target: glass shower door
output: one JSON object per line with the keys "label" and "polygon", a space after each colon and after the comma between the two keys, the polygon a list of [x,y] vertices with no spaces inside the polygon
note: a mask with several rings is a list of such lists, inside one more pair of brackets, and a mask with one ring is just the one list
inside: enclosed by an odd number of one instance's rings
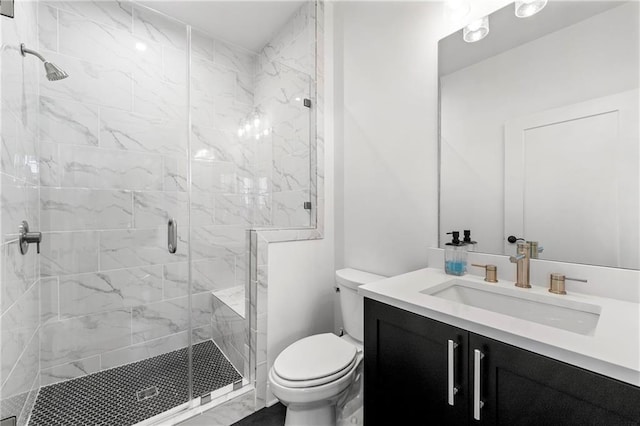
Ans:
{"label": "glass shower door", "polygon": [[[0,419],[13,416],[24,425],[30,413],[30,424],[134,424],[189,401],[191,394],[189,381],[191,306],[189,290],[188,82],[188,26],[130,2],[90,1],[42,3],[16,2],[16,19],[2,21],[2,143],[2,310],[0,333],[2,360]],[[68,72],[67,80],[47,81],[41,64],[33,57],[22,57],[15,48],[22,42]],[[21,220],[28,220],[31,230],[43,232],[39,255],[35,246],[22,256],[14,239]],[[177,244],[169,250],[169,221],[177,225]]]}

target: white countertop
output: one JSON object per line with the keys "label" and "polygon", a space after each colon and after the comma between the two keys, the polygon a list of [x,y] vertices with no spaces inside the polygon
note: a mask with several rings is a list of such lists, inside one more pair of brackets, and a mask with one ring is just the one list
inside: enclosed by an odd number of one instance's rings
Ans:
{"label": "white countertop", "polygon": [[[503,342],[635,385],[640,387],[640,304],[573,292],[567,295],[555,295],[548,292],[546,288],[535,286],[529,289],[517,289],[511,281],[501,280],[493,285],[476,276],[468,275],[458,277],[445,274],[442,269],[426,268],[420,270],[377,281],[359,287],[359,293],[363,296]],[[421,293],[423,291],[453,279],[460,279],[483,285],[513,289],[544,298],[559,298],[563,301],[573,301],[601,306],[600,317],[594,335],[588,336],[524,320]]]}

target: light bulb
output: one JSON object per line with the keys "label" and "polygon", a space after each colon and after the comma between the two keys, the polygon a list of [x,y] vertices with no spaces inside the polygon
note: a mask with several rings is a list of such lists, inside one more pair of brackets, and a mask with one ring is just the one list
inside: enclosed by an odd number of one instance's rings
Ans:
{"label": "light bulb", "polygon": [[253,123],[255,128],[259,127],[260,121],[259,117],[257,115],[254,119]]}
{"label": "light bulb", "polygon": [[482,39],[488,35],[489,31],[489,21],[488,16],[485,16],[468,24],[463,30],[463,37],[464,41],[469,43],[478,41]]}
{"label": "light bulb", "polygon": [[250,131],[251,127],[251,125],[247,122],[245,125],[245,131],[248,131],[246,132]]}
{"label": "light bulb", "polygon": [[238,136],[241,137],[242,137],[244,133],[244,129],[243,128],[239,128],[238,131]]}
{"label": "light bulb", "polygon": [[263,133],[266,137],[269,133],[269,130],[267,129],[266,128],[263,132]]}
{"label": "light bulb", "polygon": [[547,0],[516,0],[514,4],[515,4],[515,15],[519,18],[524,18],[532,16],[541,11],[547,4]]}
{"label": "light bulb", "polygon": [[141,42],[136,42],[135,47],[137,50],[141,51],[145,51],[147,49],[147,45],[145,43]]}

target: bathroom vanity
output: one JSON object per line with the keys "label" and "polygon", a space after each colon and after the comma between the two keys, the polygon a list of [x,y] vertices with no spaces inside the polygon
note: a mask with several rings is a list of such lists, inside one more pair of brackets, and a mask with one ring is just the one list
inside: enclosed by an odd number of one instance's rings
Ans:
{"label": "bathroom vanity", "polygon": [[[543,287],[516,289],[507,279],[492,285],[475,276],[453,277],[438,269],[427,268],[363,286],[359,290],[365,297],[365,421],[367,425],[410,424],[460,425],[464,424],[535,425],[629,425],[640,424],[640,353],[638,331],[638,304],[594,296],[571,294],[566,296],[552,295]],[[495,305],[479,306],[484,298]],[[561,325],[550,322],[550,318],[560,319]],[[510,306],[518,309],[509,312]]]}

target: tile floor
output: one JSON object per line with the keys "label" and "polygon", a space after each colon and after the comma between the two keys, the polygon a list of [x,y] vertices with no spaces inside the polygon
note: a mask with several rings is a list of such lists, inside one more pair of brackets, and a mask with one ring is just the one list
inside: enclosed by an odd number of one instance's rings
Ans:
{"label": "tile floor", "polygon": [[[286,407],[279,403],[250,414],[252,411],[249,406],[253,404],[253,391],[247,394],[205,412],[200,415],[187,420],[179,424],[179,426],[228,426],[232,425],[237,426],[283,426],[285,417]],[[229,405],[234,405],[234,409],[229,410]]]}
{"label": "tile floor", "polygon": [[[184,403],[188,401],[187,374],[187,348],[179,350],[130,364],[48,386],[41,389],[29,422],[30,426],[116,425],[121,426],[132,425]],[[206,341],[193,346],[194,384],[194,395],[201,396],[242,379],[240,375],[224,356],[213,341]],[[146,399],[140,392],[144,390],[149,391]]]}

